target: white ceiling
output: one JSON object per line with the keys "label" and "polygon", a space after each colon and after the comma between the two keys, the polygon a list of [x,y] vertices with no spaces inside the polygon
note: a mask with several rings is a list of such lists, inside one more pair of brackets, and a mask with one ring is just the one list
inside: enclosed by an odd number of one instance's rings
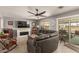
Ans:
{"label": "white ceiling", "polygon": [[[27,18],[32,19],[36,19],[36,17],[27,12],[27,10],[32,12],[36,12],[35,9],[35,8],[39,9],[39,12],[43,11],[47,11],[46,12],[44,15],[48,17],[49,16],[51,16],[63,13],[69,11],[77,9],[79,9],[79,7],[77,6],[64,6],[64,8],[60,9],[59,10],[58,6],[0,6],[0,15],[3,16],[14,17]],[[41,18],[41,17],[40,16],[40,18]]]}

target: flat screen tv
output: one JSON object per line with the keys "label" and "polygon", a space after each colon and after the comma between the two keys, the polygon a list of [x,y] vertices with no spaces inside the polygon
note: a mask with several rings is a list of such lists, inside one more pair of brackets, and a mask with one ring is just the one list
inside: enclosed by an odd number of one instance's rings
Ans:
{"label": "flat screen tv", "polygon": [[26,21],[17,21],[17,27],[20,28],[25,28],[29,27]]}

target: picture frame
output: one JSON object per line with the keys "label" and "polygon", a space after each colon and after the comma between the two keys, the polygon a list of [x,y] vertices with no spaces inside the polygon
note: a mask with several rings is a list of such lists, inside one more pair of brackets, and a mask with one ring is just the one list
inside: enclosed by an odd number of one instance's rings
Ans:
{"label": "picture frame", "polygon": [[8,21],[8,25],[13,25],[13,21]]}

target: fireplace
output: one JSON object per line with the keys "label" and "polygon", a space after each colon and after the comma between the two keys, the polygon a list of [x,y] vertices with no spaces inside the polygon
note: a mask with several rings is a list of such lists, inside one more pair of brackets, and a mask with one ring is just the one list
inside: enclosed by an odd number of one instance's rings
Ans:
{"label": "fireplace", "polygon": [[20,36],[24,35],[28,35],[30,33],[28,32],[20,32]]}

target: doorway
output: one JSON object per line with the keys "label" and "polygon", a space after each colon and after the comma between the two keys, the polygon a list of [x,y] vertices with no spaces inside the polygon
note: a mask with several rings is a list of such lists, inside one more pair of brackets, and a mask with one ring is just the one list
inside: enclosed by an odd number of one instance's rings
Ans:
{"label": "doorway", "polygon": [[[76,48],[77,46],[78,49],[76,50],[79,50],[79,17],[77,14],[77,16],[67,17],[58,18],[58,24],[59,38],[60,40],[65,42],[65,46],[67,43],[67,47],[68,46],[71,48]],[[73,46],[74,47],[72,47],[72,46]]]}

